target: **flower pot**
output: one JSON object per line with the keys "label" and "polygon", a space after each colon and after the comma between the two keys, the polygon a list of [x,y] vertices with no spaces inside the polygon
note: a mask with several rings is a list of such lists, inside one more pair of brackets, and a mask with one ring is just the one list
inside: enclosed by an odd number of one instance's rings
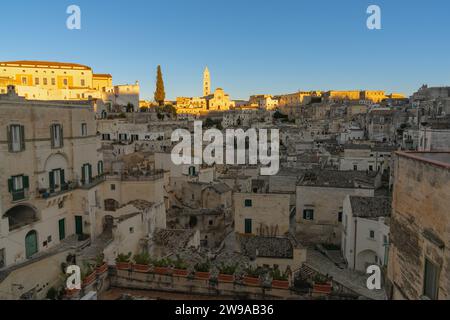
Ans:
{"label": "flower pot", "polygon": [[86,287],[93,283],[96,279],[96,271],[95,271],[90,274],[91,275],[86,276],[82,283],[82,287]]}
{"label": "flower pot", "polygon": [[143,273],[148,273],[150,271],[150,267],[149,265],[135,264],[132,267],[132,268],[134,272]]}
{"label": "flower pot", "polygon": [[169,272],[169,268],[167,267],[154,267],[153,269],[153,273],[163,275],[167,275]]}
{"label": "flower pot", "polygon": [[183,277],[187,277],[189,273],[188,270],[182,269],[173,269],[173,271],[172,275],[174,276]]}
{"label": "flower pot", "polygon": [[281,289],[289,289],[290,283],[289,285],[289,281],[285,280],[273,280],[272,283],[272,288]]}
{"label": "flower pot", "polygon": [[210,272],[195,272],[195,278],[199,280],[209,280],[210,278]]}
{"label": "flower pot", "polygon": [[332,290],[332,283],[330,282],[326,283],[314,283],[313,286],[313,293],[324,294],[331,294]]}
{"label": "flower pot", "polygon": [[108,265],[109,264],[105,263],[104,264],[96,268],[96,271],[97,275],[102,275],[108,271]]}
{"label": "flower pot", "polygon": [[233,283],[235,279],[234,275],[223,274],[219,274],[218,276],[218,280],[219,282],[228,283]]}
{"label": "flower pot", "polygon": [[131,268],[131,263],[127,262],[117,262],[116,265],[117,269],[120,270],[130,270]]}
{"label": "flower pot", "polygon": [[260,286],[260,279],[258,278],[253,277],[245,276],[243,280],[244,284],[248,286]]}
{"label": "flower pot", "polygon": [[66,289],[65,294],[65,296],[69,298],[73,298],[79,295],[79,294],[81,290],[75,289],[72,290]]}

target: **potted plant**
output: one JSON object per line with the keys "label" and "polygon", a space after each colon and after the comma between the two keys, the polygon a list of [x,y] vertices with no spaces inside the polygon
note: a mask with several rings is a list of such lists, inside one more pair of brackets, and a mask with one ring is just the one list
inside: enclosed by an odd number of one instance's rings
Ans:
{"label": "potted plant", "polygon": [[131,252],[127,254],[119,254],[116,259],[116,266],[118,270],[129,270],[131,269],[131,265],[130,260],[132,253],[131,255]]}
{"label": "potted plant", "polygon": [[246,270],[246,274],[243,279],[244,284],[248,286],[260,286],[261,282],[260,281],[260,272],[257,268],[253,269],[251,267]]}
{"label": "potted plant", "polygon": [[208,262],[202,262],[204,263],[199,263],[195,265],[195,278],[201,280],[209,280],[210,278],[210,263]]}
{"label": "potted plant", "polygon": [[284,273],[283,275],[279,269],[276,269],[272,271],[272,287],[278,289],[289,289],[289,283],[288,278]]}
{"label": "potted plant", "polygon": [[108,264],[104,261],[104,254],[102,253],[103,254],[99,254],[96,259],[96,272],[98,276],[102,275],[107,272],[108,268]]}
{"label": "potted plant", "polygon": [[186,263],[184,262],[178,257],[176,261],[174,262],[173,275],[176,276],[183,277],[187,277],[189,273],[187,269],[188,269],[188,267]]}
{"label": "potted plant", "polygon": [[89,264],[85,264],[85,265],[82,271],[81,276],[82,282],[82,286],[83,288],[88,286],[92,284],[96,279],[96,272],[93,267]]}
{"label": "potted plant", "polygon": [[150,261],[150,257],[148,253],[140,253],[142,254],[138,254],[134,255],[134,260],[135,264],[133,264],[133,271],[140,273],[146,273],[150,271],[150,267],[149,265]]}
{"label": "potted plant", "polygon": [[153,264],[153,272],[157,274],[164,275],[165,275],[169,274],[171,261],[168,259],[161,259],[159,260],[154,260],[152,264]]}
{"label": "potted plant", "polygon": [[223,263],[222,263],[219,269],[218,281],[221,282],[229,283],[233,283],[235,281],[235,277],[234,275],[236,271],[237,267],[237,265],[236,264],[232,265],[226,265]]}
{"label": "potted plant", "polygon": [[314,277],[313,286],[313,293],[322,294],[331,294],[332,290],[332,282],[330,277],[318,274]]}

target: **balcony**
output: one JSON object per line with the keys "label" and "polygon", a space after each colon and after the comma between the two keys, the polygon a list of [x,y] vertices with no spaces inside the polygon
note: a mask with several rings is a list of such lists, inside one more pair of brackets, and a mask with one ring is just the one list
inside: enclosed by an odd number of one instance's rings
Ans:
{"label": "balcony", "polygon": [[10,232],[32,224],[39,221],[37,213],[35,209],[29,206],[23,205],[18,205],[8,210],[4,215],[3,218],[7,218],[9,223],[9,230]]}
{"label": "balcony", "polygon": [[56,186],[55,189],[49,189],[43,188],[38,190],[38,198],[47,199],[48,199],[62,195],[74,190],[77,188],[77,184],[73,182],[69,182],[62,184],[61,187]]}
{"label": "balcony", "polygon": [[85,190],[89,190],[95,187],[105,181],[106,181],[106,177],[105,175],[101,175],[90,179],[89,183],[83,180],[80,180],[79,187],[80,189]]}
{"label": "balcony", "polygon": [[14,203],[15,203],[27,200],[29,199],[29,190],[27,189],[22,189],[24,190],[17,191],[13,191],[9,194],[11,194],[11,202]]}

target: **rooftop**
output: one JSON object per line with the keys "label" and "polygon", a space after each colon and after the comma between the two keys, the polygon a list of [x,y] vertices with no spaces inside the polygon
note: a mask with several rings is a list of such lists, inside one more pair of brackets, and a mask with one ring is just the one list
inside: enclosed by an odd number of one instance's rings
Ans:
{"label": "rooftop", "polygon": [[49,61],[19,60],[21,61],[16,61],[0,62],[0,66],[7,67],[18,67],[41,68],[64,69],[66,69],[92,70],[87,66],[79,64],[71,63],[53,62]]}
{"label": "rooftop", "polygon": [[325,187],[348,188],[368,188],[366,189],[374,188],[375,181],[375,177],[376,173],[369,173],[358,171],[341,171],[323,170],[319,171],[317,170],[315,171],[311,171],[306,173],[302,176],[297,184],[299,186]]}
{"label": "rooftop", "polygon": [[239,240],[241,247],[242,253],[252,259],[258,257],[275,258],[292,259],[294,246],[289,238],[283,237],[273,237],[251,236],[253,237],[245,236],[240,236]]}
{"label": "rooftop", "polygon": [[450,169],[450,152],[408,152],[398,151],[397,154],[398,156],[408,158],[415,160],[420,161],[427,163],[447,169]]}
{"label": "rooftop", "polygon": [[389,217],[391,214],[391,200],[388,198],[363,197],[357,196],[350,196],[350,201],[352,209],[353,216],[357,217],[373,219],[374,218],[385,217]]}

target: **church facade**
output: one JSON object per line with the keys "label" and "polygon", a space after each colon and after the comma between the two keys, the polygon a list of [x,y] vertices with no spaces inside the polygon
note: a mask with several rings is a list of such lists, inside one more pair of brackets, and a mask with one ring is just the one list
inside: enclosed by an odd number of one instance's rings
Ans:
{"label": "church facade", "polygon": [[177,97],[176,104],[177,114],[182,115],[201,115],[206,114],[213,111],[227,111],[234,108],[235,104],[230,98],[228,94],[226,94],[222,88],[216,88],[212,94],[211,91],[211,80],[210,73],[207,66],[204,71],[203,78],[203,97]]}

